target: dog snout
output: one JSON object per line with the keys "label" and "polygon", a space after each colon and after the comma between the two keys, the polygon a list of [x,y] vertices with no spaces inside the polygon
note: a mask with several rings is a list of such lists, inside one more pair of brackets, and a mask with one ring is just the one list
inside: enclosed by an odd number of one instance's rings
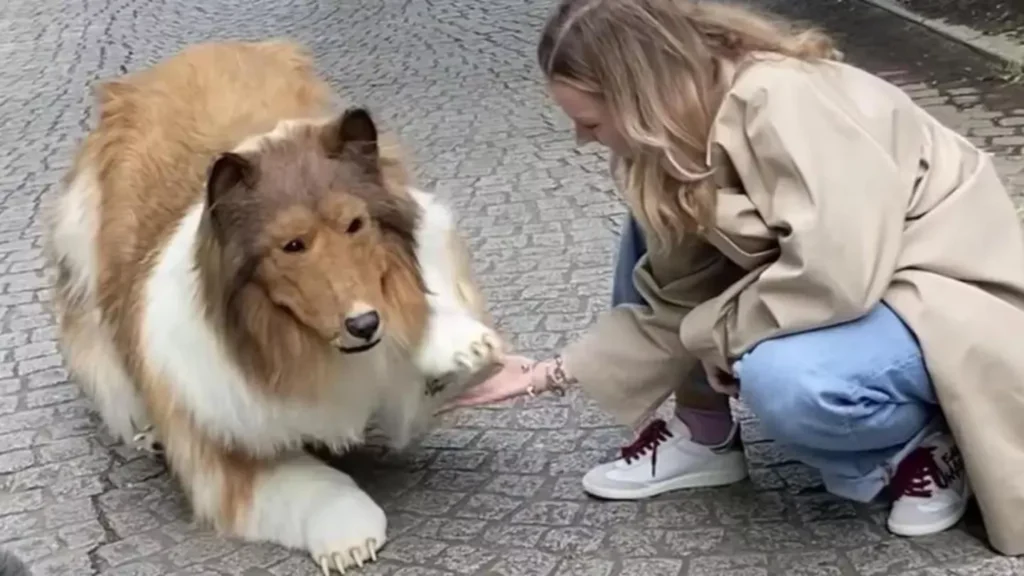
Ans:
{"label": "dog snout", "polygon": [[380,319],[379,314],[375,311],[365,312],[346,318],[344,322],[347,332],[354,337],[367,341],[372,340],[377,333],[380,326]]}

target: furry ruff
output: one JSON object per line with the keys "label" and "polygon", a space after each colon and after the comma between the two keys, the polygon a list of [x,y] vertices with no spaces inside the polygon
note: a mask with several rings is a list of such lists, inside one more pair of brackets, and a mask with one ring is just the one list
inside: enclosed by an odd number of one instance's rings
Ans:
{"label": "furry ruff", "polygon": [[307,440],[339,449],[361,442],[369,419],[376,417],[393,444],[401,447],[427,427],[434,410],[495,361],[503,344],[492,327],[450,209],[433,195],[410,186],[400,155],[364,108],[332,111],[330,91],[303,50],[285,41],[212,43],[193,46],[151,68],[104,83],[98,90],[99,121],[82,144],[47,221],[47,256],[59,272],[53,300],[68,366],[114,435],[161,452],[189,497],[195,515],[228,535],[307,550],[326,574],[373,560],[387,538],[385,513],[351,478],[304,453],[301,447]]}

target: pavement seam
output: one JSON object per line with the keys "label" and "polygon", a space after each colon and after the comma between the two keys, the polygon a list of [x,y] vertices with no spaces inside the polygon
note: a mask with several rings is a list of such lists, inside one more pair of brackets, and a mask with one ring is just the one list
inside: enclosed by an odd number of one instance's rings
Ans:
{"label": "pavement seam", "polygon": [[893,0],[859,0],[887,11],[897,16],[926,28],[953,41],[963,44],[991,57],[1001,60],[1013,65],[1024,66],[1024,43],[1016,40],[1008,34],[995,35],[986,33],[968,26],[950,23],[942,19],[925,17],[900,5]]}

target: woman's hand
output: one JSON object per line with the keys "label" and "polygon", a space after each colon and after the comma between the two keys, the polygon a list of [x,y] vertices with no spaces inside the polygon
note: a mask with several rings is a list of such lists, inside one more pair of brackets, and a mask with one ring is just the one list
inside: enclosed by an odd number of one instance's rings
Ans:
{"label": "woman's hand", "polygon": [[463,395],[442,407],[438,412],[443,412],[455,408],[496,402],[526,394],[533,396],[546,392],[550,392],[561,396],[565,394],[568,388],[575,385],[577,381],[564,367],[561,355],[555,355],[552,359],[538,362],[522,356],[507,355],[501,360],[502,369],[479,384],[466,391]]}
{"label": "woman's hand", "polygon": [[707,380],[712,389],[720,393],[736,398],[739,394],[739,382],[733,374],[724,371],[715,365],[702,360],[701,362],[706,375]]}
{"label": "woman's hand", "polygon": [[498,402],[540,390],[543,386],[545,371],[542,363],[522,356],[510,355],[502,357],[502,369],[479,384],[469,389],[459,397],[442,407],[441,412],[447,411],[457,407],[463,407]]}

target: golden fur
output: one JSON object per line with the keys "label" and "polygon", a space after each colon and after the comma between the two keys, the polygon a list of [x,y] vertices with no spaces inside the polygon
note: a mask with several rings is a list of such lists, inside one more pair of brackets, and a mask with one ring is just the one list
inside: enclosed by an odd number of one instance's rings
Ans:
{"label": "golden fur", "polygon": [[[118,364],[103,369],[125,376],[138,395],[141,409],[163,443],[171,469],[182,480],[198,515],[231,534],[252,536],[250,515],[259,478],[284,462],[304,437],[270,445],[253,443],[202,421],[179,387],[149,361],[145,330],[149,283],[183,221],[198,203],[206,203],[196,233],[193,255],[201,288],[195,295],[200,310],[259,402],[272,406],[316,405],[331,401],[349,362],[350,320],[368,312],[379,313],[380,333],[400,355],[412,356],[425,337],[430,309],[416,251],[422,208],[409,193],[409,179],[396,147],[385,143],[367,112],[353,108],[334,118],[329,87],[315,75],[310,57],[287,41],[229,42],[193,46],[153,67],[103,84],[98,90],[99,124],[86,138],[64,183],[70,189],[87,176],[96,182],[84,197],[65,196],[51,220],[49,256],[59,270],[54,299],[64,348],[71,370],[93,396],[116,404],[97,366],[99,330],[107,332]],[[452,233],[446,239],[457,266],[452,281],[460,300],[478,321],[491,325],[461,240]],[[71,248],[61,247],[62,222],[95,208],[95,247],[88,276]],[[352,437],[320,439],[345,444]],[[296,544],[283,535],[281,543]]]}

